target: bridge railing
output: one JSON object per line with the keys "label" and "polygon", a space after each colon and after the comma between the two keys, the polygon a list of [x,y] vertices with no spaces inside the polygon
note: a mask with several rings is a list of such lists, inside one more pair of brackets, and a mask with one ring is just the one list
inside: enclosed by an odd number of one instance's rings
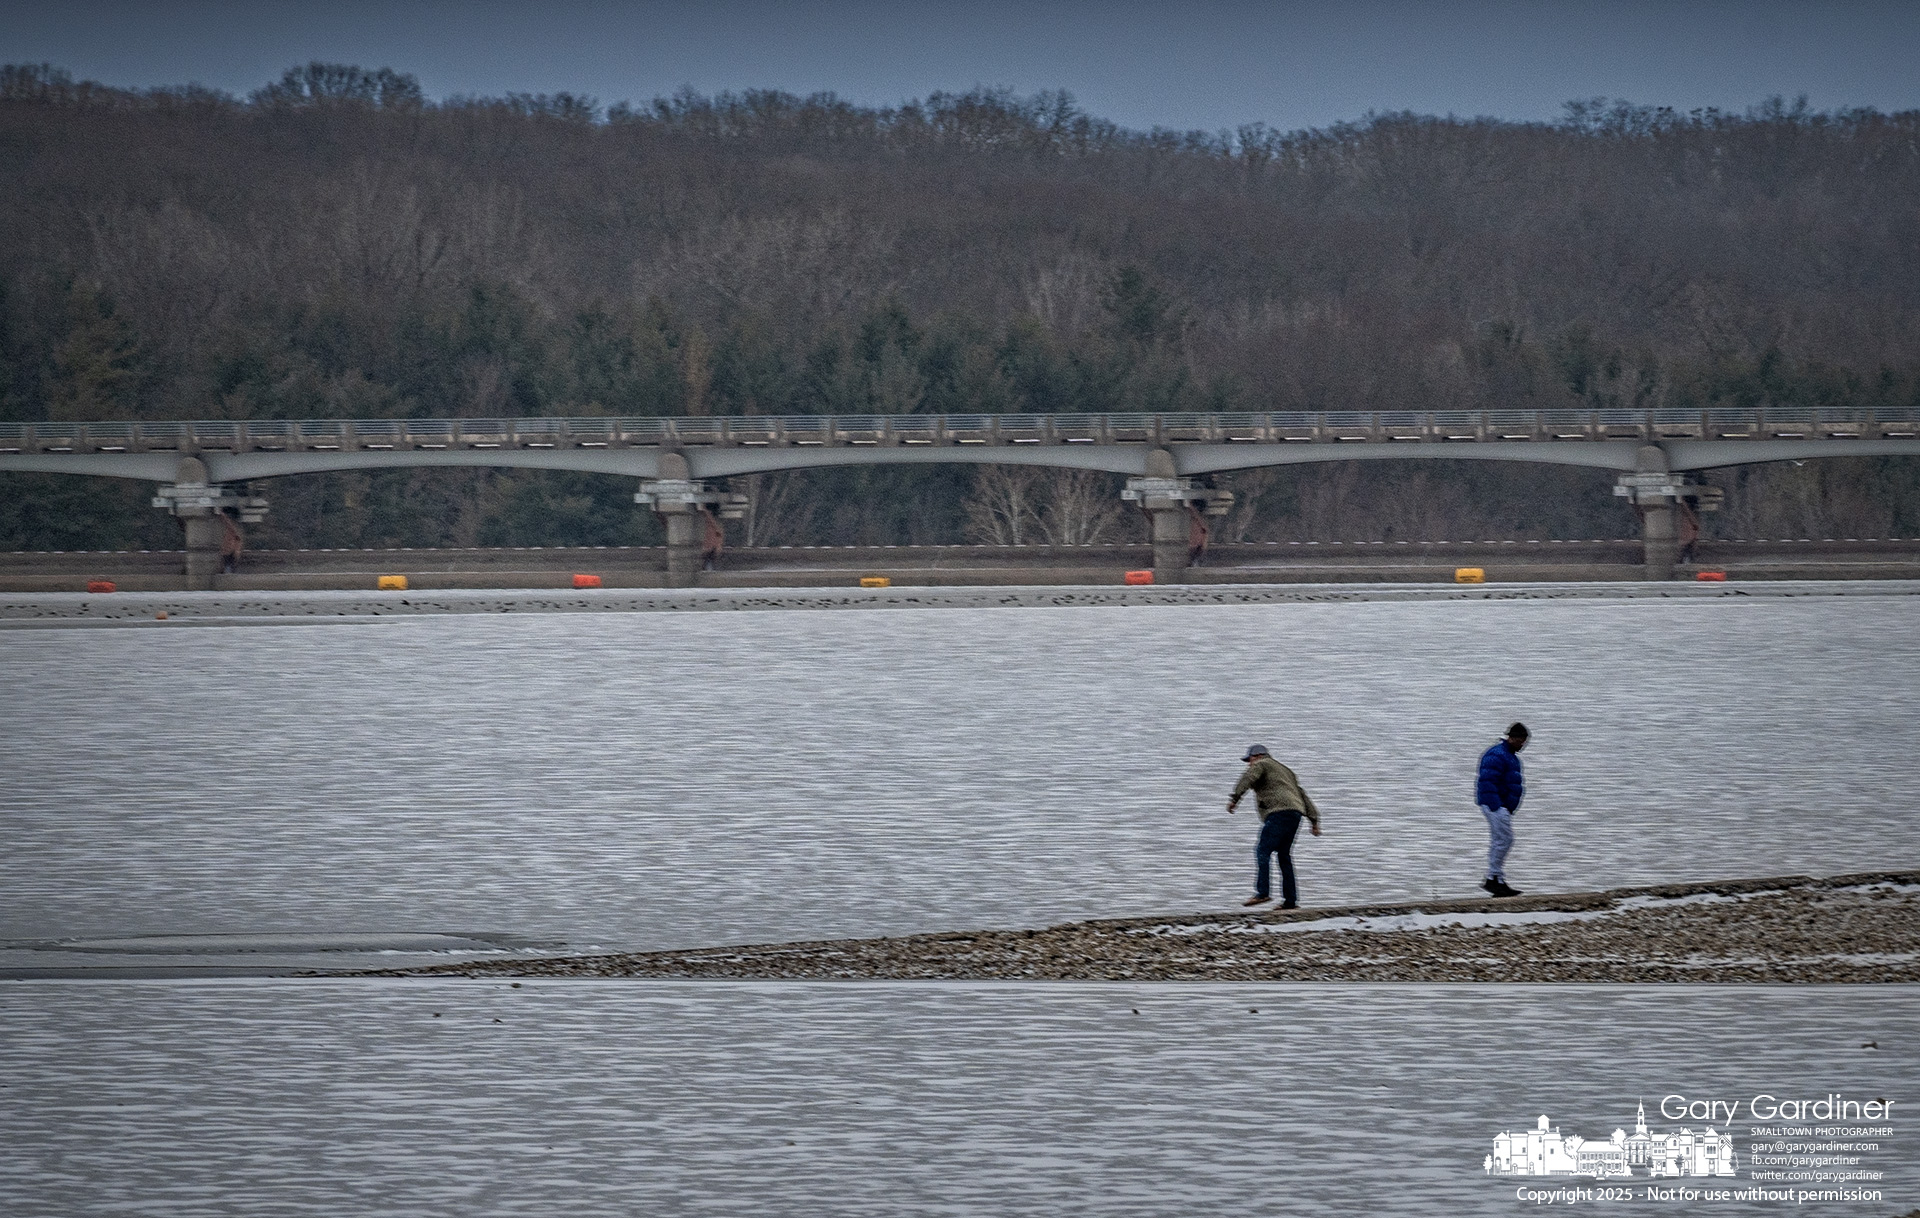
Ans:
{"label": "bridge railing", "polygon": [[1429,410],[1176,413],[781,416],[464,418],[319,420],[61,421],[0,423],[0,452],[242,451],[529,448],[740,445],[805,446],[982,444],[1354,443],[1523,441],[1574,442],[1616,439],[1783,439],[1912,437],[1920,435],[1920,406],[1863,410],[1802,406],[1690,409]]}

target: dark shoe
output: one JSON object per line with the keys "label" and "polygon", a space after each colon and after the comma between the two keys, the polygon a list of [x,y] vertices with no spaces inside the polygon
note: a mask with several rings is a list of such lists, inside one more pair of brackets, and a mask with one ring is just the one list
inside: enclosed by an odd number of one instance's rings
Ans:
{"label": "dark shoe", "polygon": [[1500,895],[1498,889],[1500,886],[1497,881],[1490,877],[1483,880],[1481,887],[1490,894],[1496,896]]}
{"label": "dark shoe", "polygon": [[1272,900],[1271,896],[1265,895],[1256,895],[1243,902],[1243,906],[1254,906],[1267,903]]}
{"label": "dark shoe", "polygon": [[1496,898],[1512,897],[1522,895],[1521,891],[1508,886],[1504,881],[1493,881],[1490,890]]}
{"label": "dark shoe", "polygon": [[1291,910],[1299,908],[1298,901],[1289,901],[1282,904],[1277,908],[1284,910]]}

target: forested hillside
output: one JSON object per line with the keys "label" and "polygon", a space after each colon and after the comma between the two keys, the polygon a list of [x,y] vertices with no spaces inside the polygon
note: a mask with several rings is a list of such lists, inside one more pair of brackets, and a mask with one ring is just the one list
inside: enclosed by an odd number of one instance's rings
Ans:
{"label": "forested hillside", "polygon": [[[312,64],[243,99],[192,88],[136,92],[77,82],[45,66],[4,68],[0,94],[0,419],[1450,408],[1811,403],[1866,407],[1920,402],[1920,113],[1819,113],[1771,102],[1743,115],[1577,103],[1554,125],[1389,114],[1318,132],[1133,133],[1080,112],[1067,95],[944,94],[889,110],[767,92],[606,107],[570,94],[426,101],[410,76]],[[1385,462],[1240,476],[1228,536],[1259,538],[1616,536],[1632,528],[1601,473],[1525,466]],[[281,480],[253,545],[601,544],[650,540],[654,527],[619,478],[435,470]],[[1020,496],[1025,540],[1132,537],[1133,517],[1079,509],[1111,488],[1065,478],[956,470],[782,474],[753,480],[756,543],[900,543],[1012,539],[1002,505]],[[1727,536],[1920,535],[1920,461],[1811,462],[1728,474]],[[15,475],[0,478],[0,548],[176,544],[143,487]]]}

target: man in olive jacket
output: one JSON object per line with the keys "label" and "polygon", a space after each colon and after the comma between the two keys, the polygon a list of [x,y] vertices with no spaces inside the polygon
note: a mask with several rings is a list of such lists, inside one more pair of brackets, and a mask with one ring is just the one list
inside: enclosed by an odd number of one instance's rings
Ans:
{"label": "man in olive jacket", "polygon": [[1262,824],[1256,843],[1256,892],[1242,905],[1253,906],[1270,902],[1270,855],[1279,854],[1283,893],[1282,909],[1298,908],[1298,892],[1290,849],[1303,817],[1311,822],[1311,835],[1321,836],[1320,814],[1311,797],[1305,793],[1293,771],[1273,758],[1264,745],[1252,745],[1241,759],[1249,764],[1234,789],[1226,809],[1232,814],[1247,791],[1254,791]]}

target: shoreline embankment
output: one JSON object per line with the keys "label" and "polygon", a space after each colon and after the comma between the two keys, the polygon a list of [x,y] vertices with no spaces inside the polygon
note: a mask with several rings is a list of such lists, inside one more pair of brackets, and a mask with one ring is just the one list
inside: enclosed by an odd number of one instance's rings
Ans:
{"label": "shoreline embankment", "polygon": [[[1180,572],[1183,584],[1410,584],[1451,582],[1458,567],[1481,568],[1488,583],[1641,581],[1647,576],[1642,543],[1632,539],[1536,540],[1486,542],[1368,541],[1230,542],[1209,547],[1202,565]],[[215,591],[285,593],[373,589],[382,576],[404,576],[412,589],[556,591],[572,587],[575,575],[592,576],[608,589],[657,589],[667,586],[666,550],[657,546],[245,550],[235,572],[212,575]],[[713,570],[696,572],[694,587],[709,589],[845,587],[867,577],[888,577],[897,587],[938,588],[1123,584],[1126,572],[1152,566],[1151,547],[1131,544],[1033,545],[782,546],[727,549]],[[1707,571],[1740,583],[1791,580],[1880,580],[1920,578],[1920,538],[1704,540],[1674,574],[1683,581]],[[122,591],[165,592],[186,589],[184,551],[0,551],[0,592],[79,592],[91,581],[113,581]]]}
{"label": "shoreline embankment", "polygon": [[391,977],[640,978],[775,980],[871,980],[1733,983],[1920,983],[1920,868],[1819,878],[1795,876],[1622,888],[1598,892],[1369,904],[1326,909],[1188,914],[1077,922],[1040,929],[958,931],[889,937],[457,963],[352,974]]}
{"label": "shoreline embankment", "polygon": [[1677,582],[1478,584],[1235,584],[1119,586],[1108,585],[963,587],[663,589],[240,592],[0,593],[0,629],[94,625],[167,628],[222,625],[348,622],[449,614],[607,613],[862,609],[1066,608],[1458,601],[1667,600],[1738,600],[1819,597],[1907,596],[1920,594],[1920,580],[1837,580],[1748,583],[1681,583]]}

